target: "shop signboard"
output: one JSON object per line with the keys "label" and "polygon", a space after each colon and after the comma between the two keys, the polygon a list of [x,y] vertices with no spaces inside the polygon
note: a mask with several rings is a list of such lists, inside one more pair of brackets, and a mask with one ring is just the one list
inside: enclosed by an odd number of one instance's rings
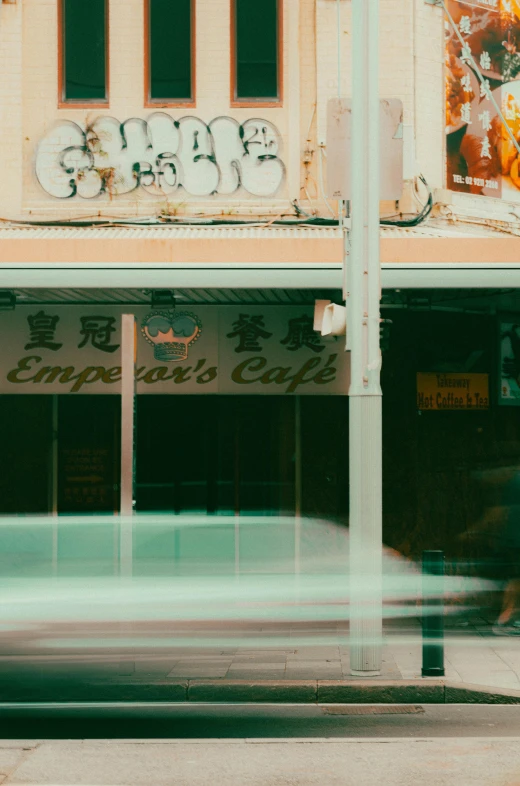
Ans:
{"label": "shop signboard", "polygon": [[[511,137],[510,132],[518,142],[520,135],[520,0],[446,0],[447,15],[445,22],[447,174],[447,187],[452,190],[491,197],[499,197],[515,202],[520,202],[520,156]],[[505,124],[501,120],[496,106],[500,108]]]}
{"label": "shop signboard", "polygon": [[500,345],[499,360],[500,364],[499,375],[500,382],[499,403],[505,405],[513,405],[520,406],[520,325],[511,321],[502,321],[500,325]]}
{"label": "shop signboard", "polygon": [[136,374],[137,394],[220,394],[347,395],[349,384],[349,353],[345,352],[344,338],[324,338],[313,330],[313,307],[283,306],[178,306],[176,310],[155,310],[148,306],[17,306],[14,311],[0,313],[0,331],[3,339],[0,366],[0,394],[121,394],[121,318],[124,313],[135,314],[138,329]]}
{"label": "shop signboard", "polygon": [[489,409],[489,374],[452,373],[437,372],[433,373],[417,373],[417,408],[421,411],[448,411],[452,410],[479,411]]}

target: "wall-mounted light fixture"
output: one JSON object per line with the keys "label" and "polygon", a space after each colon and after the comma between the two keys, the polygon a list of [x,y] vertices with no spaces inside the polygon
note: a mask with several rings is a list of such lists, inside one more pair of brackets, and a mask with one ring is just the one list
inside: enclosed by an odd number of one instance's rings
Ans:
{"label": "wall-mounted light fixture", "polygon": [[410,296],[408,299],[408,306],[409,310],[418,311],[431,311],[432,307],[431,296],[427,295],[428,296]]}
{"label": "wall-mounted light fixture", "polygon": [[176,305],[175,300],[174,292],[171,290],[152,290],[152,308],[156,309],[174,309]]}

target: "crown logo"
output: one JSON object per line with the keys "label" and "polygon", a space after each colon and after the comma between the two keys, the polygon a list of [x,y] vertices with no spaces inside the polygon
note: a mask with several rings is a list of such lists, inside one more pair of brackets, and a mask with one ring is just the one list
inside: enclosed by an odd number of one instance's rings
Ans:
{"label": "crown logo", "polygon": [[167,362],[179,362],[187,359],[189,346],[200,337],[202,330],[202,323],[196,315],[190,312],[162,311],[149,313],[142,322],[141,331],[146,341],[154,347],[154,356],[156,360]]}

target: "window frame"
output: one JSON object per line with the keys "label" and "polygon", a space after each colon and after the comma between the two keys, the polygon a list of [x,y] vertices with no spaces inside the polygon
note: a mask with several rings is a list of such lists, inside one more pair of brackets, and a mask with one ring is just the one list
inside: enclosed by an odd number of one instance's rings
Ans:
{"label": "window frame", "polygon": [[197,0],[190,0],[191,54],[191,98],[187,99],[155,99],[151,98],[151,67],[150,26],[151,0],[144,0],[143,4],[144,8],[144,108],[169,108],[196,107],[196,16],[196,6]]}
{"label": "window frame", "polygon": [[277,6],[277,79],[278,95],[277,99],[261,98],[237,98],[237,46],[236,23],[237,18],[236,9],[237,0],[230,0],[230,17],[231,65],[230,104],[232,108],[251,108],[255,107],[266,108],[274,108],[283,106],[284,76],[284,0],[276,0]]}
{"label": "window frame", "polygon": [[57,0],[58,16],[58,108],[84,108],[88,109],[99,108],[101,109],[109,107],[110,103],[110,26],[110,0],[105,0],[105,99],[100,101],[99,99],[68,99],[64,96],[66,81],[64,55],[65,57],[65,42],[64,38],[65,34],[64,21],[66,0]]}

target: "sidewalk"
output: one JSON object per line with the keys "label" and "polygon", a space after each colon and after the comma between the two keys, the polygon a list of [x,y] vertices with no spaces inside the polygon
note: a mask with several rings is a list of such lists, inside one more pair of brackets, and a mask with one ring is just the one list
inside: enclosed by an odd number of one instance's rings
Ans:
{"label": "sidewalk", "polygon": [[[447,621],[445,632],[445,678],[451,682],[485,686],[497,689],[514,690],[520,691],[520,636],[497,636],[493,634],[492,627],[493,620],[475,615],[463,622]],[[422,651],[420,622],[409,622],[406,627],[387,629],[386,644],[388,655],[402,679],[414,679],[420,677]]]}
{"label": "sidewalk", "polygon": [[520,703],[520,637],[498,637],[492,634],[492,620],[481,616],[446,620],[445,679],[421,678],[422,634],[419,619],[385,624],[382,673],[377,677],[352,677],[350,670],[347,626],[302,629],[261,627],[242,631],[234,647],[230,638],[220,648],[213,640],[210,647],[156,647],[153,651],[122,655],[92,654],[31,657],[24,676],[24,658],[0,658],[0,702],[90,701],[231,702],[236,701],[381,703],[452,702]]}
{"label": "sidewalk", "polygon": [[[254,644],[224,649],[181,649],[167,655],[120,662],[119,667],[137,681],[182,679],[270,681],[289,680],[357,680],[350,673],[348,630],[319,630],[319,638],[328,640],[326,645],[301,642],[313,642],[311,637],[294,628],[283,639],[295,641],[294,646],[277,646],[271,642],[268,629],[264,628],[255,632]],[[520,690],[520,637],[500,637],[493,634],[491,620],[476,615],[463,621],[447,621],[445,635],[445,680],[502,689]],[[422,652],[422,632],[419,620],[412,620],[385,625],[382,673],[374,680],[421,680]],[[265,645],[259,646],[261,639],[265,639]]]}

